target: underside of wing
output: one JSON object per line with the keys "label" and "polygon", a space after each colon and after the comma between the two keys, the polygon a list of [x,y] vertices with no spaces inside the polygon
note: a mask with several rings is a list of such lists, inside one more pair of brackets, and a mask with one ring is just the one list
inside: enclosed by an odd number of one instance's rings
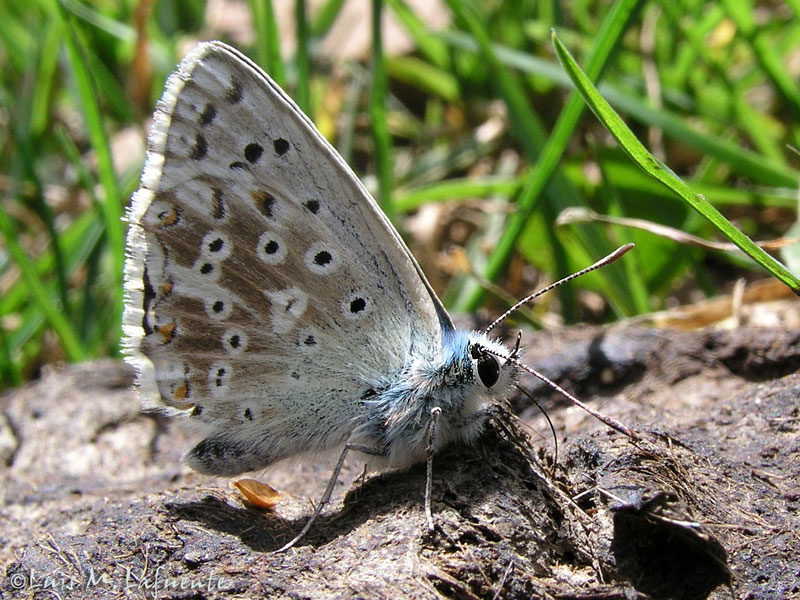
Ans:
{"label": "underside of wing", "polygon": [[397,377],[413,358],[432,358],[441,349],[442,329],[452,325],[404,243],[353,173],[284,92],[247,58],[223,44],[213,42],[199,45],[172,75],[155,115],[142,182],[130,206],[124,328],[127,358],[137,369],[137,383],[145,402],[186,412],[206,428],[206,472],[221,472],[224,464],[236,465],[233,472],[257,468],[299,451],[325,448],[345,441],[358,416],[360,398]]}

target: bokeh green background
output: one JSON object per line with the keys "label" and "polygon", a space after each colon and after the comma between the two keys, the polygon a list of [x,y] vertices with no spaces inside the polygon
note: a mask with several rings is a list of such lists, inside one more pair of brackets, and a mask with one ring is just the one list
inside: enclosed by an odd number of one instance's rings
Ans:
{"label": "bokeh green background", "polygon": [[[716,229],[666,187],[639,169],[584,104],[573,114],[571,82],[554,52],[551,29],[584,68],[596,66],[598,87],[644,145],[747,235],[758,240],[797,235],[797,177],[800,119],[800,2],[707,1],[459,1],[242,2],[33,0],[0,2],[0,389],[34,378],[43,364],[118,354],[125,225],[121,218],[141,171],[147,122],[167,76],[195,40],[223,39],[251,56],[287,89],[361,176],[406,237],[451,311],[497,313],[536,286],[587,265],[622,243],[635,242],[638,248],[617,264],[565,287],[523,315],[541,325],[557,312],[565,322],[619,319],[726,292],[736,279],[755,280],[770,275],[743,254],[692,246],[640,229],[597,222],[563,225],[556,221],[567,207],[584,207],[603,215],[643,219],[706,239],[719,237]],[[554,166],[541,192],[528,193],[545,149]],[[797,272],[797,260],[788,247],[774,254]]]}

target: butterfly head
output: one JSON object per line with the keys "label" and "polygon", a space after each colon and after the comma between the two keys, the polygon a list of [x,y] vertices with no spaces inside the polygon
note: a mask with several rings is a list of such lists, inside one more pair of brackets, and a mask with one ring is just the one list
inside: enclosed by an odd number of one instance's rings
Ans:
{"label": "butterfly head", "polygon": [[509,358],[516,359],[519,355],[519,343],[512,349],[480,332],[470,332],[468,339],[468,355],[472,365],[473,379],[474,385],[480,390],[484,390],[491,397],[505,398],[511,386],[516,382],[518,375],[518,368]]}

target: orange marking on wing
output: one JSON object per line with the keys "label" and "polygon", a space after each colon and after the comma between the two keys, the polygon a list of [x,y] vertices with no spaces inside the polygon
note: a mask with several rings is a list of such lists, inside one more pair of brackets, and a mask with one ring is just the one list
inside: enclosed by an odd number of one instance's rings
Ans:
{"label": "orange marking on wing", "polygon": [[173,322],[167,324],[161,325],[157,327],[157,331],[161,334],[164,339],[163,343],[166,344],[170,343],[172,341],[176,328],[176,324]]}

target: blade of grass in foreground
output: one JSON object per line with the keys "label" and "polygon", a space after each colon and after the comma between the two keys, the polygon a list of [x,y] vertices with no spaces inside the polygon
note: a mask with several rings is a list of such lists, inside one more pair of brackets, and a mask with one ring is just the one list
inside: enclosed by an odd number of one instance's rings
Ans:
{"label": "blade of grass in foreground", "polygon": [[599,93],[560,41],[554,31],[552,35],[553,44],[559,59],[587,104],[636,164],[646,172],[669,188],[751,258],[792,289],[796,294],[800,295],[800,280],[783,265],[756,245],[747,236],[737,229],[720,213],[700,195],[696,193],[662,162],[647,151],[619,116]]}

